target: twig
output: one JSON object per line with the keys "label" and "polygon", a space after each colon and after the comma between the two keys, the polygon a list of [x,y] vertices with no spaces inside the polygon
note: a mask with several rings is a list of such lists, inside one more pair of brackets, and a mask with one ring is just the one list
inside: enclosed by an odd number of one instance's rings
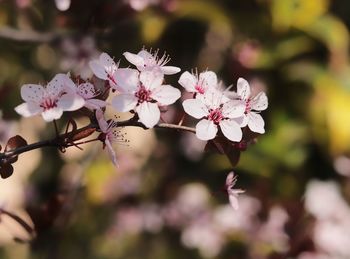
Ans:
{"label": "twig", "polygon": [[[86,130],[94,128],[98,130],[99,129],[97,125],[92,123],[84,127],[61,134],[52,139],[41,141],[17,148],[0,154],[0,162],[14,156],[33,150],[45,147],[55,147],[61,149],[68,147],[75,146],[72,141],[72,137]],[[157,125],[156,124],[155,128],[166,129],[171,129],[179,131],[186,131],[194,133],[197,131],[194,128],[180,125],[165,123],[161,123]],[[140,127],[146,130],[148,128],[144,126],[141,122],[136,121],[137,118],[133,117],[133,118],[124,121],[116,122],[115,127]],[[81,142],[77,144],[84,144],[84,142]],[[91,141],[87,141],[87,143]]]}

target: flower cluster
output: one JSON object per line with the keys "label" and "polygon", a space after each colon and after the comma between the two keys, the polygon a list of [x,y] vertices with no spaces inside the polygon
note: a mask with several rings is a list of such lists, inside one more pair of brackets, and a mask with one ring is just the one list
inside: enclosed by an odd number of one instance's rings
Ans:
{"label": "flower cluster", "polygon": [[[90,119],[96,123],[95,129],[101,133],[96,140],[100,140],[106,148],[113,163],[117,166],[117,160],[112,144],[122,139],[116,128],[123,126],[117,120],[106,120],[104,114],[105,108],[108,104],[118,112],[129,112],[135,115],[132,120],[140,124],[145,128],[155,128],[161,119],[162,107],[174,104],[181,96],[180,90],[166,83],[165,76],[173,75],[181,71],[178,67],[166,65],[171,59],[165,54],[158,58],[158,51],[154,52],[143,49],[136,54],[128,52],[123,54],[127,61],[137,68],[119,68],[119,62],[114,61],[107,53],[102,53],[98,59],[90,61],[89,65],[95,77],[105,81],[105,89],[97,89],[94,79],[86,81],[79,78],[75,79],[66,74],[58,74],[45,86],[34,84],[27,84],[22,86],[21,91],[22,100],[26,101],[15,108],[16,112],[25,117],[41,114],[44,120],[48,122],[59,119],[65,111],[75,111],[84,107],[90,111]],[[237,84],[237,93],[223,88],[215,73],[211,71],[205,71],[199,74],[186,71],[179,78],[178,83],[188,92],[192,94],[192,98],[184,100],[182,105],[186,114],[200,120],[196,125],[195,132],[198,139],[206,141],[224,137],[228,143],[241,142],[244,136],[242,129],[246,127],[251,131],[261,134],[265,132],[264,121],[259,113],[267,108],[268,100],[264,92],[253,95],[248,83],[244,78],[239,78]],[[237,194],[244,191],[233,189],[237,178],[231,172],[226,179],[226,189],[233,207],[238,209]],[[76,145],[75,140],[82,138],[74,136],[62,149],[71,145]],[[182,122],[169,128],[182,129]],[[110,103],[105,100],[112,94]]]}
{"label": "flower cluster", "polygon": [[266,109],[268,105],[266,94],[263,91],[252,97],[250,87],[247,81],[243,78],[239,78],[237,84],[237,92],[229,92],[226,90],[221,90],[215,73],[208,71],[196,75],[191,74],[188,72],[184,72],[179,79],[179,84],[183,86],[187,91],[193,93],[193,98],[184,101],[183,106],[186,113],[197,119],[201,119],[196,126],[196,134],[199,139],[204,140],[209,140],[213,139],[217,136],[219,127],[224,136],[231,141],[236,142],[241,141],[243,136],[241,128],[248,126],[251,131],[259,133],[264,133],[264,122],[259,112]]}

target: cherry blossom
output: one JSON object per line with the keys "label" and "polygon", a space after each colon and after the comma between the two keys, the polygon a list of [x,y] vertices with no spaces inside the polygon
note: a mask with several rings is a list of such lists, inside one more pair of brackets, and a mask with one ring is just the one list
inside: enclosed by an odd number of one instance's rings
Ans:
{"label": "cherry blossom", "polygon": [[95,76],[99,78],[104,80],[108,80],[109,83],[111,87],[117,89],[117,74],[119,63],[118,61],[117,65],[112,58],[106,53],[101,53],[98,60],[94,60],[89,62],[89,65]]}
{"label": "cherry blossom", "polygon": [[168,75],[176,74],[177,73],[181,71],[181,69],[177,67],[173,66],[165,66],[170,60],[170,58],[165,54],[160,58],[158,58],[157,53],[158,55],[158,51],[154,52],[153,54],[143,49],[137,54],[135,54],[128,52],[123,53],[123,54],[127,60],[131,63],[136,66],[139,71],[148,71],[155,70],[159,71],[160,70],[163,74]]}
{"label": "cherry blossom", "polygon": [[106,106],[106,102],[102,100],[94,98],[95,97],[99,95],[99,93],[94,87],[91,83],[82,83],[77,86],[77,94],[81,96],[85,101],[85,107],[91,110],[96,110],[101,109],[101,108]]}
{"label": "cherry blossom", "polygon": [[63,11],[67,11],[69,8],[71,4],[71,0],[55,0],[55,3],[58,10]]}
{"label": "cherry blossom", "polygon": [[107,148],[106,149],[111,160],[114,165],[117,166],[117,161],[115,152],[112,146],[114,142],[119,141],[120,141],[121,137],[118,133],[115,128],[117,123],[112,120],[109,122],[106,121],[103,114],[102,110],[96,110],[96,118],[98,122],[99,127],[102,133],[101,133],[99,137],[103,143],[103,149]]}
{"label": "cherry blossom", "polygon": [[46,88],[41,85],[33,84],[26,84],[21,87],[21,97],[25,102],[15,107],[15,111],[24,117],[28,117],[41,114],[44,120],[48,122],[60,118],[64,111],[72,111],[77,110],[84,106],[85,102],[83,98],[76,93],[76,87],[72,80],[66,74],[58,74],[47,84]]}
{"label": "cherry blossom", "polygon": [[239,100],[231,100],[228,98],[221,92],[217,90],[212,90],[205,93],[202,98],[188,99],[183,102],[183,106],[186,113],[197,119],[205,118],[197,123],[196,128],[196,136],[202,140],[209,140],[215,138],[218,131],[218,126],[219,126],[224,136],[230,140],[237,142],[242,139],[242,131],[240,125],[243,119],[243,115],[245,107],[243,102]]}
{"label": "cherry blossom", "polygon": [[227,192],[229,197],[229,201],[232,207],[236,210],[240,209],[239,208],[238,201],[238,194],[244,193],[244,190],[240,189],[235,189],[233,188],[237,181],[237,174],[236,176],[232,170],[227,176],[225,186],[225,188]]}
{"label": "cherry blossom", "polygon": [[185,71],[180,77],[179,81],[178,81],[180,85],[184,87],[187,91],[196,94],[204,94],[208,89],[212,89],[217,88],[218,84],[218,82],[217,77],[215,73],[211,71],[206,71],[199,74],[192,74],[187,71]]}
{"label": "cherry blossom", "polygon": [[160,111],[159,106],[169,105],[174,103],[181,95],[180,91],[170,85],[162,85],[163,79],[163,74],[158,72],[150,71],[144,71],[140,73],[135,70],[136,73],[129,72],[130,77],[125,77],[125,80],[120,80],[119,84],[122,89],[122,93],[114,97],[112,101],[112,106],[117,110],[122,112],[135,111],[139,117],[139,121],[149,128],[153,128],[158,122],[160,118]]}
{"label": "cherry blossom", "polygon": [[244,118],[243,122],[241,126],[243,127],[248,125],[249,129],[254,132],[260,133],[261,134],[265,133],[264,125],[264,121],[259,112],[266,109],[268,106],[268,100],[266,94],[263,92],[259,92],[256,96],[252,96],[249,83],[243,78],[239,78],[237,84],[237,93],[239,98],[245,102],[245,107]]}

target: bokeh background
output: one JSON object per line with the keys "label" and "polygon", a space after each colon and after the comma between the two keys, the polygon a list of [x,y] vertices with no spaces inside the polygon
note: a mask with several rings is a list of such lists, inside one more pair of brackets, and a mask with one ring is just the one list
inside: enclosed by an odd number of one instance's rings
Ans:
{"label": "bokeh background", "polygon": [[[350,258],[350,84],[349,47],[350,2],[344,0],[92,0],[0,0],[0,142],[3,147],[9,137],[20,134],[30,142],[55,136],[53,125],[44,123],[40,116],[27,119],[21,118],[13,110],[20,102],[20,87],[25,83],[45,83],[59,72],[90,78],[92,74],[87,64],[102,52],[107,52],[125,68],[128,64],[121,54],[126,51],[137,52],[143,47],[166,51],[172,59],[169,64],[181,67],[183,71],[194,69],[215,71],[227,86],[236,83],[238,77],[245,77],[256,90],[266,91],[269,99],[269,109],[262,114],[266,122],[266,134],[259,137],[257,142],[242,153],[234,171],[239,175],[238,186],[247,192],[239,198],[240,208],[237,212],[229,206],[225,193],[221,192],[227,174],[233,167],[225,155],[203,151],[205,144],[189,134],[159,130],[126,129],[128,144],[115,145],[120,167],[114,168],[98,142],[84,146],[84,151],[72,148],[63,154],[49,148],[26,153],[14,164],[15,172],[9,179],[0,179],[0,205],[19,216],[37,230],[35,236],[30,236],[20,224],[7,215],[0,215],[0,258],[121,258],[125,259],[142,258],[156,259],[189,258],[291,258],[307,259]],[[170,120],[182,109],[178,103],[167,112]],[[177,87],[178,74],[167,78],[168,82]],[[80,126],[88,123],[88,119],[77,115]],[[189,119],[185,123],[194,125]]]}

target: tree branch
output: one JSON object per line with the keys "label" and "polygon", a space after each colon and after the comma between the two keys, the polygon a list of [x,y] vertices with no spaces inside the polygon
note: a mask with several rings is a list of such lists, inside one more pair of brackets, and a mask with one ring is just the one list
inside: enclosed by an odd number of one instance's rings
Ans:
{"label": "tree branch", "polygon": [[[72,142],[73,137],[89,129],[94,129],[99,130],[98,125],[92,123],[88,125],[79,129],[74,130],[63,134],[61,134],[56,137],[52,139],[37,142],[8,151],[0,153],[0,162],[5,160],[11,157],[33,150],[45,147],[55,147],[60,149],[69,147],[74,146],[74,142]],[[160,123],[155,126],[155,128],[166,129],[170,129],[180,131],[186,131],[194,133],[196,132],[195,128],[174,124],[164,123]],[[116,128],[121,127],[140,127],[146,130],[149,129],[140,122],[136,121],[137,118],[133,117],[133,118],[124,121],[116,122],[115,126]]]}

